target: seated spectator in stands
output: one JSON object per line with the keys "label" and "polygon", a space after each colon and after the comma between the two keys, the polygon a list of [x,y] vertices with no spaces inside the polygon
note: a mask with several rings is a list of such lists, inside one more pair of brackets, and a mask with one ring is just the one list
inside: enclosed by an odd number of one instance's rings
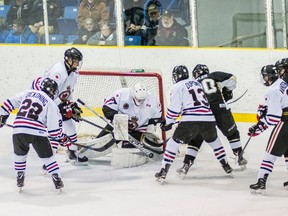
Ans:
{"label": "seated spectator in stands", "polygon": [[124,1],[124,6],[125,12],[124,10],[125,18],[125,35],[140,35],[141,37],[141,32],[140,30],[142,26],[144,23],[144,0],[128,0]]}
{"label": "seated spectator in stands", "polygon": [[87,45],[91,45],[108,46],[112,46],[117,45],[117,40],[116,31],[113,31],[109,25],[108,23],[104,24],[101,25],[101,31],[96,33],[96,34],[90,37],[87,42]]}
{"label": "seated spectator in stands", "polygon": [[92,18],[86,18],[85,23],[85,28],[80,28],[77,33],[79,35],[78,39],[73,42],[73,44],[87,44],[88,39],[97,32],[94,27],[95,26],[94,21]]}
{"label": "seated spectator in stands", "polygon": [[[31,13],[35,15],[34,16],[33,19],[29,25],[29,27],[33,33],[38,34],[38,43],[42,43],[41,42],[42,39],[45,34],[44,18],[43,5],[43,0],[35,0],[32,6]],[[61,6],[59,0],[47,0],[47,4],[48,22],[48,31],[51,35],[52,34],[56,32],[57,26],[56,22],[57,18],[61,17],[62,13]]]}
{"label": "seated spectator in stands", "polygon": [[20,18],[24,21],[25,25],[27,25],[30,23],[30,19],[32,18],[34,14],[31,13],[32,5],[33,5],[33,1],[29,0],[13,0],[11,6],[7,14],[6,22],[9,28],[12,28],[13,22],[15,19]]}
{"label": "seated spectator in stands", "polygon": [[159,10],[161,15],[162,13],[162,5],[160,1],[156,0],[149,0],[151,1],[146,1],[144,5],[144,14],[145,20],[148,20],[149,19],[148,8],[151,4],[153,4],[157,6],[158,10],[158,12]]}
{"label": "seated spectator in stands", "polygon": [[5,40],[5,43],[12,43],[29,44],[33,44],[37,43],[37,35],[33,33],[27,25],[25,25],[24,21],[20,18],[13,20],[13,23],[12,28],[9,32]]}
{"label": "seated spectator in stands", "polygon": [[7,36],[9,32],[9,31],[6,25],[4,18],[1,16],[0,17],[0,43],[4,43]]}
{"label": "seated spectator in stands", "polygon": [[82,0],[79,6],[78,13],[78,21],[80,28],[85,28],[85,22],[86,18],[92,18],[94,21],[96,30],[100,30],[100,27],[101,23],[105,22],[105,23],[109,21],[109,12],[108,12],[106,4],[104,0]]}
{"label": "seated spectator in stands", "polygon": [[154,45],[163,46],[187,46],[189,45],[188,36],[188,31],[181,25],[175,20],[173,14],[169,11],[166,10],[163,14],[160,20],[159,26],[156,37],[155,38],[156,44]]}
{"label": "seated spectator in stands", "polygon": [[145,45],[155,45],[155,36],[156,36],[159,25],[159,21],[160,19],[161,13],[157,5],[155,4],[150,4],[148,8],[147,7],[148,14],[148,18],[149,19],[145,20],[144,24],[141,28],[141,35]]}

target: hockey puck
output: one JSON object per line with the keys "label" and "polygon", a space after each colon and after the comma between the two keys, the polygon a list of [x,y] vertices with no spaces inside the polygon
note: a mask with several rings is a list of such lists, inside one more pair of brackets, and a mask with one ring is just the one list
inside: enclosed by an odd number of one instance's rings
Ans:
{"label": "hockey puck", "polygon": [[149,158],[153,158],[154,156],[154,154],[153,153],[149,153],[148,156]]}

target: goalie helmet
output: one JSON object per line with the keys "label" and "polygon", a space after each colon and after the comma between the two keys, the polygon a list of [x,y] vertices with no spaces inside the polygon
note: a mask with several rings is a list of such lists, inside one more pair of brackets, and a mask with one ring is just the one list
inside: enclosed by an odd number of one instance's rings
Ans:
{"label": "goalie helmet", "polygon": [[148,95],[147,87],[143,84],[141,83],[137,83],[133,86],[132,91],[132,96],[135,102],[138,106],[144,102]]}
{"label": "goalie helmet", "polygon": [[288,71],[288,58],[284,58],[279,60],[275,63],[275,66],[280,77],[283,78],[284,75],[287,75]]}
{"label": "goalie helmet", "polygon": [[278,75],[276,67],[273,65],[267,65],[263,67],[262,66],[261,72],[260,79],[263,85],[264,84],[265,86],[269,86],[271,85],[278,79]]}
{"label": "goalie helmet", "polygon": [[173,69],[172,73],[172,77],[173,83],[176,83],[182,80],[188,79],[189,77],[189,72],[186,66],[182,65],[178,65],[180,66],[175,66]]}
{"label": "goalie helmet", "polygon": [[196,79],[201,76],[207,74],[209,74],[209,70],[207,66],[208,65],[201,64],[197,64],[193,70],[192,72],[192,76]]}
{"label": "goalie helmet", "polygon": [[75,71],[80,69],[82,65],[83,56],[81,52],[77,49],[73,47],[71,48],[66,50],[64,54],[64,59],[66,63],[70,68],[71,71]]}
{"label": "goalie helmet", "polygon": [[40,89],[44,92],[53,100],[54,100],[55,96],[59,95],[58,94],[58,85],[54,80],[49,78],[46,78],[41,82]]}

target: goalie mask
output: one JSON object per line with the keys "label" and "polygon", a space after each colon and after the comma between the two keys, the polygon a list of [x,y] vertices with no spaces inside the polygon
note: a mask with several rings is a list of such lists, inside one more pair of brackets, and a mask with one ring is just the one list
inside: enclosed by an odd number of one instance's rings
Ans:
{"label": "goalie mask", "polygon": [[209,70],[207,66],[203,64],[197,64],[193,70],[192,72],[192,76],[196,79],[201,76],[204,75],[209,74]]}
{"label": "goalie mask", "polygon": [[40,89],[44,92],[53,100],[57,97],[58,93],[58,84],[53,80],[49,78],[46,78],[41,82]]}
{"label": "goalie mask", "polygon": [[71,48],[66,50],[64,54],[64,58],[65,62],[69,67],[71,71],[75,71],[80,69],[82,66],[83,55],[82,54],[79,50],[73,47]]}
{"label": "goalie mask", "polygon": [[189,77],[189,73],[187,67],[183,65],[178,65],[180,66],[175,66],[173,69],[172,73],[172,77],[173,83],[176,83],[182,80],[188,79]]}
{"label": "goalie mask", "polygon": [[262,67],[260,75],[260,80],[263,85],[268,86],[272,85],[278,78],[278,75],[276,67],[273,65],[267,65],[263,67]]}
{"label": "goalie mask", "polygon": [[143,84],[141,83],[137,83],[137,85],[136,83],[132,89],[132,96],[136,105],[138,105],[138,106],[144,102],[148,95],[147,87]]}

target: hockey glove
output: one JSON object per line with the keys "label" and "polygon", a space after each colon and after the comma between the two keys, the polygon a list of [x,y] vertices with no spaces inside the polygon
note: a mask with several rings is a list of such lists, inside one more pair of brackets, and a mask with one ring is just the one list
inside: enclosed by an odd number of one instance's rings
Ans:
{"label": "hockey glove", "polygon": [[268,126],[264,123],[260,121],[258,123],[252,126],[248,129],[248,136],[257,136],[268,128]]}
{"label": "hockey glove", "polygon": [[71,146],[72,143],[71,142],[70,138],[65,134],[64,133],[64,138],[60,141],[60,145],[64,147],[68,147]]}
{"label": "hockey glove", "polygon": [[265,105],[260,104],[258,107],[257,114],[257,120],[260,121],[260,119],[264,118],[266,116],[268,107]]}
{"label": "hockey glove", "polygon": [[223,87],[225,88],[222,88],[222,93],[223,97],[226,102],[232,99],[233,97],[233,93],[231,89],[230,91],[227,87]]}
{"label": "hockey glove", "polygon": [[166,121],[165,119],[161,122],[160,127],[162,131],[168,131],[172,129],[173,123],[168,124],[167,126]]}
{"label": "hockey glove", "polygon": [[10,115],[1,115],[0,118],[0,128],[4,126],[9,116]]}
{"label": "hockey glove", "polygon": [[72,118],[72,105],[73,103],[69,101],[64,101],[66,102],[63,102],[58,105],[60,112],[62,116],[63,121],[66,121]]}
{"label": "hockey glove", "polygon": [[83,113],[82,109],[80,108],[76,102],[75,101],[72,105],[72,116],[73,120],[77,121],[75,122],[79,122],[79,121],[81,118],[81,113]]}

